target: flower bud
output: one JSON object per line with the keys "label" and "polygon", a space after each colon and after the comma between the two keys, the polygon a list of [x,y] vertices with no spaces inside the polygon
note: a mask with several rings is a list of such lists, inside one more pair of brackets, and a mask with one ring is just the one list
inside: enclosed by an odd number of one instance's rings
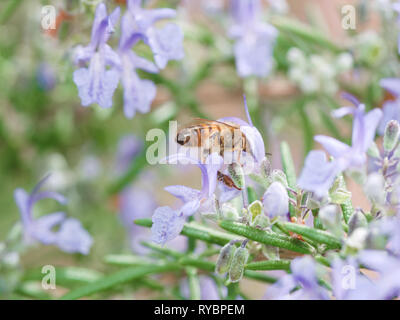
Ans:
{"label": "flower bud", "polygon": [[395,120],[390,120],[386,126],[383,141],[383,147],[386,153],[387,152],[391,152],[396,146],[399,140],[400,132],[400,128],[399,123]]}
{"label": "flower bud", "polygon": [[282,216],[288,213],[289,209],[289,199],[288,194],[285,187],[279,182],[273,182],[266,191],[263,196],[263,200],[264,210],[265,214],[270,217]]}
{"label": "flower bud", "polygon": [[368,175],[366,182],[364,186],[364,191],[366,195],[373,203],[378,204],[384,204],[386,196],[385,187],[385,182],[384,177],[379,173],[375,172]]}
{"label": "flower bud", "polygon": [[366,218],[364,214],[360,211],[362,210],[355,210],[351,216],[350,216],[348,224],[348,234],[351,235],[355,229],[362,227],[367,227],[368,223]]}
{"label": "flower bud", "polygon": [[330,189],[329,191],[330,201],[331,202],[335,204],[342,204],[351,198],[351,192],[347,191],[344,187],[344,181],[342,176],[339,176],[335,181],[333,185]]}
{"label": "flower bud", "polygon": [[269,177],[271,174],[271,164],[268,158],[266,156],[261,162],[261,163],[260,167],[262,176],[265,178]]}
{"label": "flower bud", "polygon": [[246,248],[241,246],[242,247],[237,248],[233,258],[229,272],[229,278],[232,283],[237,282],[241,280],[243,276],[245,264],[246,264],[249,256],[249,252]]}
{"label": "flower bud", "polygon": [[319,217],[324,227],[334,235],[340,238],[343,234],[343,230],[342,226],[341,215],[336,205],[328,205],[320,209],[319,213]]}
{"label": "flower bud", "polygon": [[263,209],[263,207],[262,203],[258,200],[256,200],[249,205],[248,209],[251,215],[251,219],[253,222],[255,218],[262,213]]}
{"label": "flower bud", "polygon": [[365,228],[356,228],[352,233],[347,239],[346,243],[348,247],[355,249],[362,250],[365,246],[366,241],[368,236],[368,230]]}
{"label": "flower bud", "polygon": [[367,152],[368,155],[373,158],[380,158],[380,152],[378,147],[375,142],[372,142]]}
{"label": "flower bud", "polygon": [[257,226],[263,228],[267,227],[268,226],[271,224],[269,218],[267,216],[263,215],[257,215],[253,221],[252,221],[251,225],[253,226]]}
{"label": "flower bud", "polygon": [[216,264],[216,267],[215,272],[218,274],[222,274],[226,273],[229,269],[231,265],[232,261],[235,251],[235,247],[232,241],[231,241],[221,248]]}
{"label": "flower bud", "polygon": [[241,189],[243,188],[245,184],[244,175],[243,169],[241,165],[236,163],[233,163],[228,166],[228,171],[230,176],[232,180],[239,189]]}
{"label": "flower bud", "polygon": [[272,246],[268,245],[263,245],[262,248],[262,252],[265,257],[269,260],[278,260],[280,259],[279,248],[277,247]]}
{"label": "flower bud", "polygon": [[229,220],[236,221],[239,219],[239,215],[236,208],[230,204],[228,203],[224,203],[221,208],[221,214],[223,219],[225,220]]}
{"label": "flower bud", "polygon": [[281,183],[284,187],[287,187],[288,185],[286,176],[284,172],[278,169],[274,169],[271,175],[271,181],[274,182],[276,181]]}

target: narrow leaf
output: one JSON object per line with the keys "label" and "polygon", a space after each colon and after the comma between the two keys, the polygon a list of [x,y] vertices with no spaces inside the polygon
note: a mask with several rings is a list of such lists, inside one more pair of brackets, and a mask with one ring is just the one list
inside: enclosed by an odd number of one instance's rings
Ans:
{"label": "narrow leaf", "polygon": [[269,245],[305,254],[310,254],[314,252],[314,248],[306,243],[288,236],[282,234],[278,234],[273,232],[268,232],[242,224],[237,222],[229,221],[221,221],[219,225],[222,228],[233,233],[240,235],[252,240]]}
{"label": "narrow leaf", "polygon": [[297,234],[301,235],[318,243],[326,244],[329,248],[336,249],[340,249],[342,245],[340,240],[329,233],[325,231],[311,228],[307,226],[288,222],[284,224],[285,228]]}

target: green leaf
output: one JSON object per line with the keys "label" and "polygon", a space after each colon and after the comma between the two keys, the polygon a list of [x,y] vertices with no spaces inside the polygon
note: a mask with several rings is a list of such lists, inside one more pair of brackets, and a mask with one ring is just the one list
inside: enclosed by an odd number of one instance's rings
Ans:
{"label": "green leaf", "polygon": [[178,260],[178,261],[181,265],[188,266],[192,266],[206,271],[213,272],[214,272],[215,268],[215,263],[208,261],[196,258],[188,257],[184,257]]}
{"label": "green leaf", "polygon": [[200,300],[201,298],[201,292],[199,278],[197,273],[197,269],[192,267],[189,267],[185,268],[189,283],[190,297],[191,300]]}
{"label": "green leaf", "polygon": [[111,255],[106,255],[104,258],[104,262],[108,264],[120,266],[129,266],[138,265],[149,264],[149,263],[148,259],[131,254],[109,254]]}
{"label": "green leaf", "polygon": [[[296,173],[294,164],[292,156],[290,150],[288,143],[284,141],[280,145],[282,163],[283,169],[287,179],[288,185],[291,189],[296,189]],[[294,206],[290,203],[289,206],[290,214],[291,216],[295,216],[295,210]],[[294,199],[294,196],[290,193],[289,192],[289,196]]]}
{"label": "green leaf", "polygon": [[[85,268],[79,267],[56,267],[56,278],[57,284],[62,286],[77,283],[89,283],[93,282],[97,280],[103,276],[103,274],[97,271]],[[40,269],[31,270],[24,274],[23,279],[26,280],[42,280],[43,274]]]}
{"label": "green leaf", "polygon": [[290,269],[290,260],[266,260],[264,261],[260,261],[249,263],[245,266],[246,270],[285,270],[289,271]]}
{"label": "green leaf", "polygon": [[244,277],[255,280],[267,283],[274,283],[278,280],[276,278],[269,276],[263,273],[258,272],[253,270],[245,270],[244,275]]}
{"label": "green leaf", "polygon": [[123,269],[117,272],[103,277],[94,282],[78,288],[74,290],[72,290],[61,298],[63,300],[73,300],[92,295],[96,293],[108,290],[118,285],[130,282],[137,279],[140,279],[147,275],[152,274],[156,274],[164,272],[177,270],[179,267],[179,265],[170,263],[172,264],[158,265],[150,265],[135,267],[131,267]]}
{"label": "green leaf", "polygon": [[245,237],[251,240],[268,245],[269,245],[305,254],[310,254],[314,253],[314,249],[306,243],[299,240],[285,235],[272,232],[268,232],[255,228],[245,225],[241,223],[230,221],[221,221],[219,224],[221,228],[231,232]]}
{"label": "green leaf", "polygon": [[308,227],[308,226],[292,223],[286,222],[288,223],[284,223],[284,227],[290,231],[303,236],[314,241],[318,243],[326,244],[329,248],[336,249],[340,249],[342,245],[340,240],[329,233],[325,231]]}
{"label": "green leaf", "polygon": [[[351,197],[346,200],[340,206],[342,210],[343,217],[347,225],[349,220],[351,215],[352,215],[354,210],[353,207],[351,199]],[[347,191],[346,184],[343,176],[342,174],[339,178],[341,188]]]}
{"label": "green leaf", "polygon": [[333,52],[337,53],[343,50],[338,46],[332,42],[323,34],[317,29],[303,23],[290,18],[285,18],[280,16],[277,18],[271,19],[271,23],[280,31],[285,34],[294,35],[312,44],[316,44]]}
{"label": "green leaf", "polygon": [[[203,226],[195,222],[186,223],[185,224],[181,232],[181,234],[185,236],[190,237],[201,240],[206,242],[211,243],[217,244],[222,246],[232,240],[241,240],[236,235],[223,232]],[[134,221],[135,224],[146,227],[151,227],[152,223],[151,218],[145,219],[138,219]]]}

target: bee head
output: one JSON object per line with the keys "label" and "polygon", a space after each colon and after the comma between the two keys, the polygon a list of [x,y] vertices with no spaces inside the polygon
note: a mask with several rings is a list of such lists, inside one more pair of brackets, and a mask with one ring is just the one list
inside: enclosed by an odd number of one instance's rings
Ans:
{"label": "bee head", "polygon": [[176,141],[179,144],[183,146],[183,145],[187,144],[190,140],[190,132],[186,130],[183,130],[177,134]]}

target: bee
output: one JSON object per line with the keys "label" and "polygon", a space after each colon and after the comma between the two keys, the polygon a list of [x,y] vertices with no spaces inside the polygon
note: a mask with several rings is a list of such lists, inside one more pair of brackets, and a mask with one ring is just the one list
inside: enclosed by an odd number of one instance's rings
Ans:
{"label": "bee", "polygon": [[207,155],[217,152],[222,158],[226,152],[232,153],[236,152],[238,157],[237,162],[240,162],[240,154],[243,151],[251,154],[250,145],[246,137],[240,129],[240,126],[231,122],[224,122],[215,120],[199,119],[195,119],[195,121],[179,130],[177,134],[176,141],[181,146],[198,148],[202,157],[201,160],[204,161]]}
{"label": "bee", "polygon": [[[223,158],[226,152],[231,153],[232,157],[235,152],[237,156],[236,162],[240,164],[240,156],[243,151],[247,153],[251,154],[250,145],[246,137],[240,129],[240,126],[234,123],[203,119],[195,119],[192,123],[179,130],[176,137],[176,141],[180,146],[195,148],[200,152],[201,161],[204,163],[207,156],[215,152],[216,152]],[[228,175],[218,172],[217,179],[229,187],[239,189]]]}

